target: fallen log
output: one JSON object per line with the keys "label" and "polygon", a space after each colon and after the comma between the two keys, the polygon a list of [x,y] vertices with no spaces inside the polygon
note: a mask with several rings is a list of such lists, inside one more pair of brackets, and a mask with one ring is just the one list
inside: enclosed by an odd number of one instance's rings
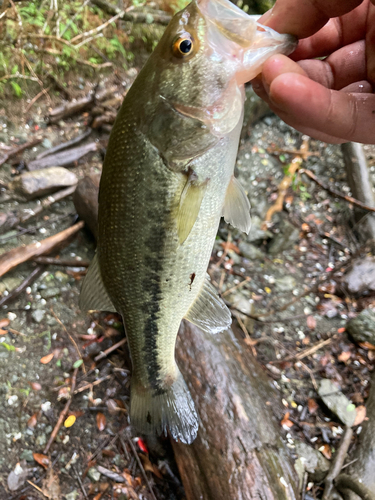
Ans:
{"label": "fallen log", "polygon": [[[189,323],[182,323],[176,349],[176,358],[187,382],[201,419],[197,440],[192,445],[172,444],[188,500],[256,500],[293,500],[297,498],[297,480],[292,461],[279,433],[280,425],[272,411],[278,404],[279,396],[246,345],[229,330],[217,335],[205,334]],[[98,178],[87,177],[83,188],[78,184],[74,199],[80,215],[90,227],[97,227],[97,210]]]}
{"label": "fallen log", "polygon": [[89,95],[74,101],[68,102],[53,109],[49,112],[48,119],[49,123],[55,123],[63,119],[73,115],[80,112],[84,111],[94,105],[95,101],[95,93],[88,94]]}
{"label": "fallen log", "polygon": [[46,168],[54,166],[67,166],[71,165],[90,152],[97,151],[97,143],[92,142],[82,146],[74,148],[54,154],[49,155],[40,159],[36,159],[31,161],[27,164],[27,169],[30,171]]}
{"label": "fallen log", "polygon": [[37,156],[36,159],[37,160],[64,150],[69,148],[72,146],[77,144],[81,142],[85,139],[92,133],[92,129],[88,128],[86,131],[70,140],[63,143],[61,143],[45,151],[44,151]]}
{"label": "fallen log", "polygon": [[147,11],[149,12],[137,12],[133,11],[125,12],[121,11],[121,9],[114,5],[109,3],[104,0],[91,0],[91,3],[95,5],[108,14],[113,16],[121,14],[119,17],[125,21],[129,21],[133,23],[145,23],[147,24],[156,23],[164,25],[168,25],[170,20],[171,20],[171,16],[161,11],[157,12]]}

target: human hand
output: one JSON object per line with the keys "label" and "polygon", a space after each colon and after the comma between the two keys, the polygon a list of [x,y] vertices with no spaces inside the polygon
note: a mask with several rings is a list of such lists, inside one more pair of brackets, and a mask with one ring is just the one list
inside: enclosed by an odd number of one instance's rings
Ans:
{"label": "human hand", "polygon": [[[271,57],[264,65],[262,74],[252,81],[256,93],[268,102],[272,110],[287,123],[303,133],[327,142],[338,143],[349,141],[375,144],[375,41],[375,0],[277,0],[275,6],[260,19],[260,23],[267,25],[280,32],[293,34],[302,39],[290,59],[281,55]],[[323,56],[329,56],[324,60],[314,59]]]}

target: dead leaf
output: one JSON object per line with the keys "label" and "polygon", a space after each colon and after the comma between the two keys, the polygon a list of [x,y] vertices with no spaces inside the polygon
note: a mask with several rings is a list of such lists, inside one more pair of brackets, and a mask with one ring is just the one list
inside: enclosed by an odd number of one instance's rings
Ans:
{"label": "dead leaf", "polygon": [[315,413],[316,413],[317,409],[318,411],[319,406],[318,404],[313,398],[309,398],[308,401],[308,408],[309,412],[311,415]]}
{"label": "dead leaf", "polygon": [[226,251],[231,251],[231,250],[238,254],[240,254],[240,250],[239,249],[234,243],[228,241],[226,242],[222,242],[221,245]]}
{"label": "dead leaf", "polygon": [[292,421],[289,420],[290,412],[287,412],[284,416],[282,420],[281,421],[281,425],[285,428],[290,428],[294,425]]}
{"label": "dead leaf", "polygon": [[50,463],[48,456],[41,454],[37,453],[33,453],[33,457],[36,462],[40,465],[47,469]]}
{"label": "dead leaf", "polygon": [[340,334],[345,332],[346,330],[346,328],[344,327],[340,327],[342,328],[338,328],[337,333],[338,333]]}
{"label": "dead leaf", "polygon": [[40,359],[40,363],[44,364],[48,364],[53,358],[54,357],[54,353],[51,353],[45,356]]}
{"label": "dead leaf", "polygon": [[346,363],[351,357],[351,352],[349,351],[344,351],[338,356],[338,360],[341,362]]}
{"label": "dead leaf", "polygon": [[311,230],[309,225],[306,223],[302,223],[301,228],[303,232],[310,232],[310,230]]}
{"label": "dead leaf", "polygon": [[372,344],[366,341],[364,342],[359,343],[359,346],[367,350],[375,350],[375,345]]}
{"label": "dead leaf", "polygon": [[40,391],[42,388],[41,384],[38,382],[29,382],[30,387],[34,390],[36,391]]}
{"label": "dead leaf", "polygon": [[27,427],[31,429],[35,428],[37,421],[38,413],[34,413],[28,420],[27,423]]}
{"label": "dead leaf", "polygon": [[366,417],[366,407],[362,405],[356,408],[356,416],[353,425],[354,426],[360,425],[364,420]]}
{"label": "dead leaf", "polygon": [[314,316],[311,315],[306,318],[307,327],[312,330],[314,330],[316,327],[316,320]]}
{"label": "dead leaf", "polygon": [[163,479],[163,477],[156,465],[152,464],[148,456],[147,456],[143,454],[139,455],[142,461],[144,469],[151,472],[158,477],[158,478]]}
{"label": "dead leaf", "polygon": [[330,459],[331,459],[332,455],[332,452],[330,446],[327,444],[325,444],[319,448],[319,451],[323,454],[325,458]]}
{"label": "dead leaf", "polygon": [[1,329],[6,327],[10,324],[10,320],[7,318],[4,318],[0,319],[0,327]]}
{"label": "dead leaf", "polygon": [[100,412],[98,412],[96,417],[96,421],[97,425],[99,431],[103,431],[105,429],[106,425],[106,418],[104,414]]}

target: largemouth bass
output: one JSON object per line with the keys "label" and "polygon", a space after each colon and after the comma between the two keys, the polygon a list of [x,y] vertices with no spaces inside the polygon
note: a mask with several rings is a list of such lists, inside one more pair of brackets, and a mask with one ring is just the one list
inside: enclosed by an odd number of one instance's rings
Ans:
{"label": "largemouth bass", "polygon": [[181,320],[185,318],[207,332],[220,332],[231,325],[231,314],[207,278],[207,268],[221,217],[242,231],[248,232],[250,227],[249,202],[245,192],[233,175],[243,117],[244,83],[258,74],[264,61],[274,53],[290,53],[295,45],[294,38],[257,25],[257,17],[249,16],[227,0],[193,0],[186,8],[174,16],[160,41],[126,96],[111,133],[100,184],[98,245],[97,252],[84,281],[81,296],[81,309],[117,311],[123,316],[133,364],[130,418],[133,425],[143,433],[165,433],[169,430],[174,439],[190,444],[195,439],[198,429],[198,417],[188,389],[175,361],[175,343]]}

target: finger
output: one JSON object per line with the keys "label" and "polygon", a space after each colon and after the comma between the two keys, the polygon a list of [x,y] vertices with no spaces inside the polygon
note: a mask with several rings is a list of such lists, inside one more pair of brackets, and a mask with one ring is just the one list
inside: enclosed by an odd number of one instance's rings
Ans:
{"label": "finger", "polygon": [[371,144],[375,143],[375,94],[355,94],[330,90],[302,75],[291,73],[287,73],[278,76],[271,83],[269,96],[272,103],[283,112],[302,120],[312,129],[320,131],[324,133],[344,140]]}
{"label": "finger", "polygon": [[347,86],[342,88],[341,90],[342,92],[355,93],[372,93],[372,86],[368,81],[364,80],[362,81],[354,82]]}
{"label": "finger", "polygon": [[367,79],[367,73],[365,51],[365,41],[361,40],[340,49],[336,51],[323,61],[315,59],[311,60],[303,60],[298,63],[300,67],[304,70],[308,77],[328,88],[339,90],[352,83]]}
{"label": "finger", "polygon": [[263,81],[267,90],[275,78],[283,73],[294,73],[307,76],[313,80],[329,88],[338,90],[352,83],[367,79],[366,78],[365,41],[360,41],[338,50],[325,60],[307,60],[299,61],[298,64],[287,57],[282,55],[273,56],[267,60],[262,69]]}
{"label": "finger", "polygon": [[373,5],[369,5],[368,15],[367,22],[366,47],[367,67],[367,79],[375,85],[375,0],[372,0]]}
{"label": "finger", "polygon": [[330,18],[341,16],[349,12],[361,4],[363,0],[277,0],[275,5],[272,10],[265,18],[260,20],[260,22],[267,22],[268,26],[282,33],[287,33],[292,34],[300,38],[304,38],[312,35],[325,25]]}

